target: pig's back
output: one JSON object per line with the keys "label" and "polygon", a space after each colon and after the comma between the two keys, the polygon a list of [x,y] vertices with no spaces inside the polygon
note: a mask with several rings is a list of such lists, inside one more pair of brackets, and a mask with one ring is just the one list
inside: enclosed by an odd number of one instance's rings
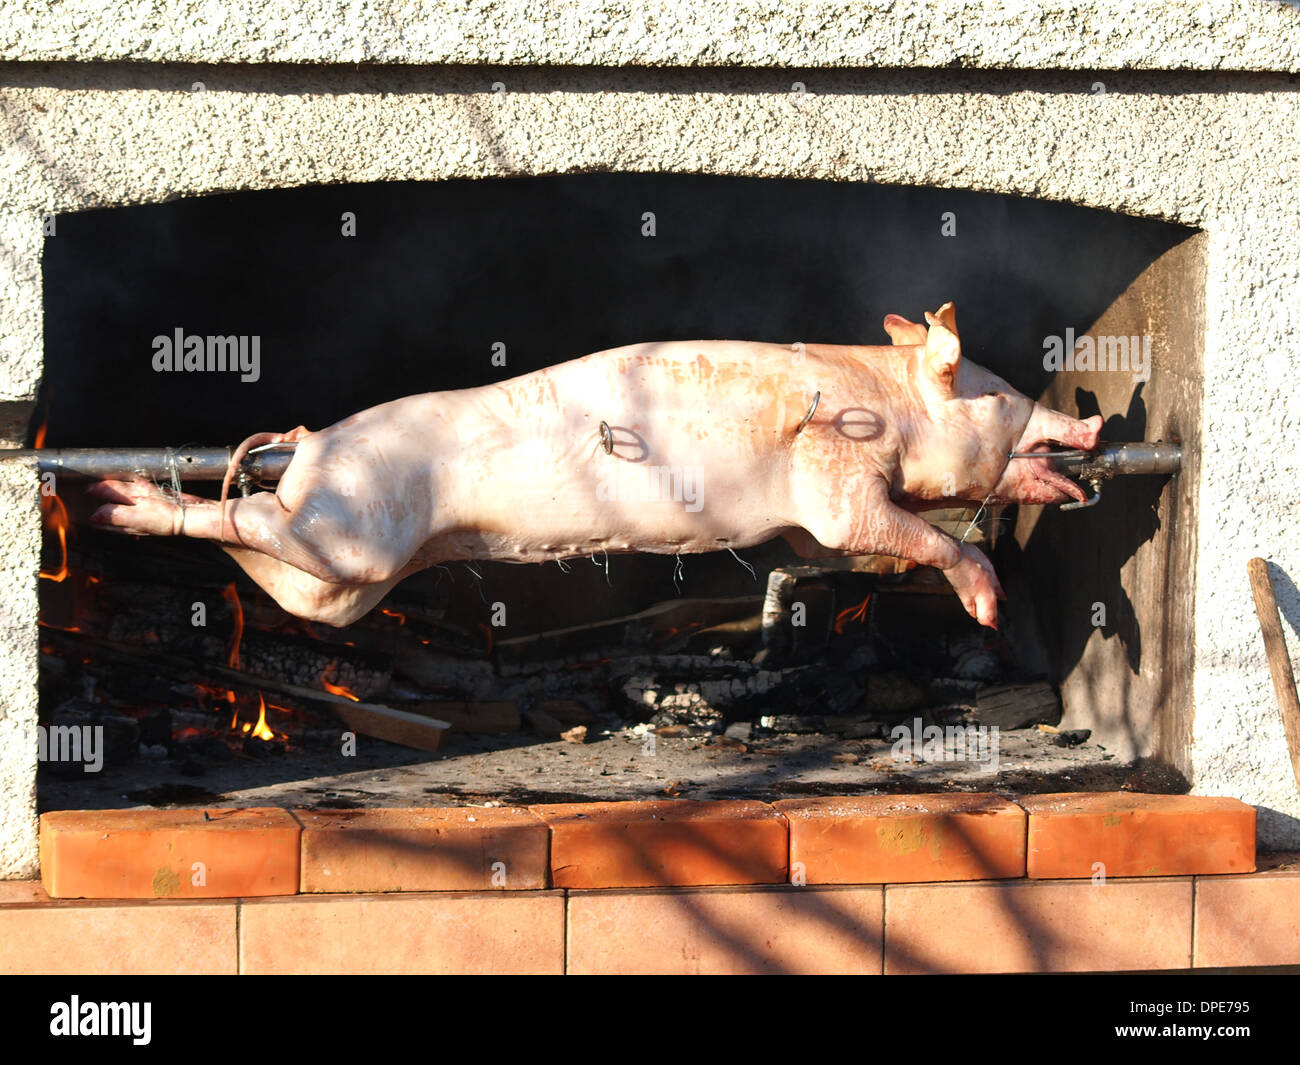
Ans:
{"label": "pig's back", "polygon": [[[428,563],[457,557],[533,562],[610,552],[692,553],[757,545],[792,527],[806,526],[799,512],[826,496],[821,472],[810,490],[808,472],[828,467],[840,478],[861,460],[864,449],[833,426],[838,412],[888,401],[890,351],[810,345],[802,352],[780,345],[749,342],[703,341],[641,344],[591,355],[493,385],[411,396],[360,412],[302,440],[277,493],[299,522],[342,529],[346,540],[335,550],[374,554],[376,570],[411,558]],[[796,430],[820,391],[816,417],[800,434]],[[601,422],[610,427],[611,452],[602,443]],[[883,438],[870,446],[887,451],[895,445]],[[803,475],[797,492],[791,491],[796,471]]]}
{"label": "pig's back", "polygon": [[[755,545],[798,523],[789,491],[797,428],[819,390],[823,394],[822,421],[833,406],[873,388],[872,371],[846,349],[810,346],[802,352],[783,345],[748,342],[704,341],[641,344],[594,354],[492,386],[450,394],[457,440],[454,458],[443,461],[450,482],[443,494],[455,528],[440,546],[454,555],[535,561],[606,551],[694,552]],[[604,452],[600,423],[609,425],[613,453]]]}

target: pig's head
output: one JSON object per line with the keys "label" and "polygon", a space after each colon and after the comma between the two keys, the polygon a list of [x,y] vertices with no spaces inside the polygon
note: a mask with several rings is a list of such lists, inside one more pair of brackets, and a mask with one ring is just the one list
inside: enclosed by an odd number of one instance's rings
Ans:
{"label": "pig's head", "polygon": [[1052,469],[1048,459],[1009,459],[1010,453],[1095,448],[1102,421],[1100,415],[1079,421],[1035,402],[992,373],[962,358],[953,305],[949,302],[933,314],[926,313],[927,327],[890,314],[883,324],[895,344],[907,349],[909,383],[925,412],[915,421],[917,439],[907,440],[901,463],[902,489],[907,496],[941,506],[952,502],[1057,503],[1088,498],[1081,487]]}

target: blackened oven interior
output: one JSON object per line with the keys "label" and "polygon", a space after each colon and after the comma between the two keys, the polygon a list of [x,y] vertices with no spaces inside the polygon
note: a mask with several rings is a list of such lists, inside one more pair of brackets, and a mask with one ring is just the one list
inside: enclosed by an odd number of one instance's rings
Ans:
{"label": "blackened oven interior", "polygon": [[[1025,791],[1121,782],[1132,759],[1057,743],[1033,723],[1060,721],[1060,686],[1083,657],[1052,620],[1050,538],[1084,588],[1154,537],[1150,488],[1134,508],[1114,508],[1102,519],[1119,551],[1083,560],[1057,543],[1052,516],[1036,549],[1015,511],[983,518],[979,531],[1012,596],[997,635],[972,623],[935,574],[884,565],[809,571],[781,540],[733,555],[629,556],[562,566],[453,565],[409,578],[373,616],[347,630],[323,630],[284,616],[213,544],[118,538],[74,522],[68,533],[66,580],[42,580],[42,722],[103,723],[110,757],[100,773],[46,762],[39,796],[43,807],[280,800],[339,806],[670,794],[740,795],[990,786],[978,769],[897,758],[889,731],[897,722],[951,724],[1018,714],[1029,723],[996,780]],[[322,187],[230,194],[60,216],[45,249],[45,377],[32,439],[45,447],[229,445],[256,431],[322,426],[402,394],[482,385],[605,348],[646,340],[712,338],[885,344],[884,314],[914,318],[954,300],[965,354],[1036,398],[1061,384],[1043,365],[1044,337],[1089,330],[1190,233],[1181,227],[1054,203],[952,190],[687,175],[596,174],[524,179]],[[340,750],[340,725],[328,706],[223,683],[212,665],[434,714],[440,702],[461,728],[436,754],[361,737],[351,753]],[[258,376],[155,372],[152,338],[173,332],[260,337]],[[784,569],[805,624],[763,629],[772,571]],[[1134,439],[1137,393],[1105,395],[1113,430]],[[53,574],[62,562],[52,526],[43,567]],[[1086,415],[1090,392],[1083,381],[1074,403]]]}

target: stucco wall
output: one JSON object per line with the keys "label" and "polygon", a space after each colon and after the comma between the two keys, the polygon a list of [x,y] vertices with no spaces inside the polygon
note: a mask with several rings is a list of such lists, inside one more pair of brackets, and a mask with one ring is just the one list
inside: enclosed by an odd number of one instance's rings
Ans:
{"label": "stucco wall", "polygon": [[132,0],[114,4],[108,18],[101,0],[29,0],[9,7],[0,23],[0,59],[37,60],[131,59],[148,61],[649,66],[858,67],[1010,67],[1082,70],[1109,69],[1300,70],[1293,4],[1236,0],[1172,3],[1165,0],[1045,0],[932,0],[924,5],[882,0],[662,0],[632,3],[603,0],[543,3],[532,0],[443,0],[431,6],[402,0]]}
{"label": "stucco wall", "polygon": [[[1300,462],[1294,444],[1300,397],[1294,386],[1300,268],[1300,97],[1287,74],[1036,70],[628,69],[239,66],[226,61],[391,59],[576,63],[748,63],[777,66],[964,62],[972,66],[1110,67],[1132,65],[1294,71],[1300,54],[1300,11],[1293,4],[1155,4],[1146,15],[1118,5],[1054,8],[1023,32],[1006,29],[1026,5],[1005,4],[988,35],[979,36],[975,4],[941,8],[932,16],[880,15],[846,29],[850,5],[805,7],[710,25],[701,6],[673,8],[682,46],[664,31],[631,50],[580,19],[561,34],[547,21],[511,32],[518,5],[454,9],[442,30],[389,18],[379,6],[359,4],[347,30],[320,28],[325,10],[307,4],[285,21],[226,15],[218,4],[127,5],[103,25],[74,2],[47,17],[13,12],[0,56],[19,59],[211,58],[213,63],[9,63],[0,69],[0,426],[13,441],[28,417],[41,367],[40,260],[42,215],[99,205],[154,201],[182,194],[315,183],[610,170],[707,172],[948,186],[1050,198],[1179,222],[1206,230],[1204,450],[1200,462],[1192,771],[1198,793],[1234,795],[1259,806],[1262,843],[1300,847],[1300,806],[1245,575],[1246,559],[1263,554],[1289,575],[1299,573]],[[27,875],[34,860],[31,748],[5,734],[0,754],[0,875]],[[16,675],[6,659],[0,726],[34,720],[34,674]],[[5,616],[27,625],[35,610],[35,566],[20,562],[4,583]],[[37,495],[0,496],[0,528],[31,529]],[[1293,654],[1300,662],[1300,594],[1286,582],[1278,589]],[[828,27],[807,47],[795,38],[821,19]],[[475,33],[456,36],[453,18],[472,19]],[[221,33],[192,32],[200,16]]]}

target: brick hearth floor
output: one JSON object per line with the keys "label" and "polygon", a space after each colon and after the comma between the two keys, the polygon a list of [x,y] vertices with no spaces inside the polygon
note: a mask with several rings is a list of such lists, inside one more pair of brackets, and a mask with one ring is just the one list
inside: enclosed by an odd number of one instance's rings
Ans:
{"label": "brick hearth floor", "polygon": [[1072,793],[1018,799],[978,794],[799,799],[776,802],[674,800],[504,808],[408,809],[347,811],[225,810],[58,811],[41,819],[42,882],[0,882],[0,973],[474,973],[1021,972],[1147,970],[1300,965],[1300,860],[1266,855],[1256,871],[1254,808],[1232,799],[1122,793]]}

